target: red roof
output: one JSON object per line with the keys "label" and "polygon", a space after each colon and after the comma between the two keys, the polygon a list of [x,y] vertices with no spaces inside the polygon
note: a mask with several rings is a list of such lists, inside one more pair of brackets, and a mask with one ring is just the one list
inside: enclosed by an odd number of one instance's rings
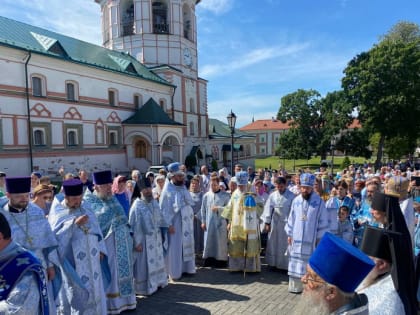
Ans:
{"label": "red roof", "polygon": [[[239,128],[239,130],[244,131],[251,131],[256,130],[260,131],[267,130],[281,130],[290,129],[290,122],[287,122],[283,123],[279,120],[273,119],[269,119],[263,120],[265,119],[261,120],[257,120],[241,128]],[[359,129],[362,127],[359,120],[358,119],[354,119],[349,125],[347,129],[352,129],[359,128]]]}
{"label": "red roof", "polygon": [[350,126],[349,124],[348,129],[353,129],[357,128],[360,129],[362,127],[360,121],[357,119],[353,119],[352,123],[350,123]]}
{"label": "red roof", "polygon": [[290,128],[289,123],[290,122],[283,123],[279,120],[273,119],[268,119],[264,120],[257,120],[239,129],[242,131],[261,130],[281,130],[288,129]]}

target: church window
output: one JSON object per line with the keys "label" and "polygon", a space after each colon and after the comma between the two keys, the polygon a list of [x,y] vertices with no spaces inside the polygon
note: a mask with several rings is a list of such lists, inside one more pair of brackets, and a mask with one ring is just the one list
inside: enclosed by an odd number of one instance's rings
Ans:
{"label": "church window", "polygon": [[95,127],[96,133],[96,144],[104,144],[104,126],[103,122],[99,119],[96,123]]}
{"label": "church window", "polygon": [[142,95],[140,94],[134,94],[133,101],[134,107],[137,109],[141,107],[143,105],[142,100]]}
{"label": "church window", "polygon": [[67,145],[70,146],[77,146],[78,144],[77,130],[67,130]]}
{"label": "church window", "polygon": [[45,137],[45,131],[41,129],[35,129],[34,131],[33,138],[33,142],[35,146],[43,146],[46,144]]}
{"label": "church window", "polygon": [[166,1],[162,0],[160,1],[153,1],[152,5],[153,23],[153,31],[154,33],[163,34],[169,34],[168,12]]}
{"label": "church window", "polygon": [[78,99],[78,85],[74,82],[66,82],[66,97],[68,101],[77,101]]}
{"label": "church window", "polygon": [[117,106],[117,91],[113,89],[109,89],[108,92],[108,97],[109,105],[112,106]]}
{"label": "church window", "polygon": [[114,146],[118,145],[118,136],[116,131],[110,131],[109,136],[109,144],[110,146]]}
{"label": "church window", "polygon": [[184,4],[182,12],[183,14],[183,34],[184,38],[189,39],[187,40],[192,40],[192,24],[191,26],[192,16],[190,7],[186,4]]}
{"label": "church window", "polygon": [[82,136],[83,127],[82,125],[74,124],[66,124],[64,127],[65,145],[69,148],[77,147],[78,148],[83,145],[83,141]]}
{"label": "church window", "polygon": [[45,96],[43,83],[43,79],[42,78],[37,76],[33,76],[32,79],[32,92],[33,96],[35,96],[40,97]]}
{"label": "church window", "polygon": [[133,1],[121,1],[121,10],[122,18],[121,16],[122,26],[122,35],[125,36],[133,35],[135,32],[135,26],[134,22],[135,20],[134,15],[135,17],[134,6]]}

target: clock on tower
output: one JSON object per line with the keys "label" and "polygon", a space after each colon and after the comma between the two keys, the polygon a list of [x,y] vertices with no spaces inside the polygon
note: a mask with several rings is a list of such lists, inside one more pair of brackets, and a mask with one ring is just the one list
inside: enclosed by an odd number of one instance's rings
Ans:
{"label": "clock on tower", "polygon": [[191,52],[189,48],[185,48],[183,51],[183,60],[185,65],[189,67],[191,67],[193,63],[193,60]]}

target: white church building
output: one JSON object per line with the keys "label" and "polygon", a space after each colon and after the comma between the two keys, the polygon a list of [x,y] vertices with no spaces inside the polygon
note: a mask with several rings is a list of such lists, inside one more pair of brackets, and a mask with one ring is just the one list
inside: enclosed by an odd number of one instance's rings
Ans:
{"label": "white church building", "polygon": [[[209,120],[207,108],[207,81],[198,77],[197,60],[197,36],[195,7],[200,0],[96,0],[102,13],[102,25],[103,47],[0,16],[0,154],[0,170],[12,175],[26,175],[35,170],[47,175],[54,175],[62,165],[67,173],[83,169],[92,172],[97,170],[110,169],[115,172],[126,172],[135,168],[143,172],[150,166],[175,161],[184,162],[187,155],[195,155],[198,164],[209,164],[215,158],[219,166],[229,165],[231,152],[225,152],[214,157],[214,152],[230,150],[228,134],[216,138],[209,136]],[[237,145],[247,149],[236,155],[238,162],[250,163],[255,152],[255,136],[237,138]]]}

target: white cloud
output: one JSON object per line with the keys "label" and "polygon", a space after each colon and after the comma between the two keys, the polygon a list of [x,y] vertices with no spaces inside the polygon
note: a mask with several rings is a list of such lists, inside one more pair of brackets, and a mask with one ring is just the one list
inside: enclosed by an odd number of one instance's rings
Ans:
{"label": "white cloud", "polygon": [[283,46],[262,48],[258,48],[251,51],[241,56],[237,56],[230,62],[222,64],[205,65],[200,68],[200,76],[205,77],[217,76],[232,72],[272,59],[289,55],[292,55],[306,49],[310,45],[306,43],[301,44],[295,44],[288,46],[281,47]]}
{"label": "white cloud", "polygon": [[262,95],[256,94],[247,94],[239,93],[225,98],[209,102],[208,106],[209,110],[209,117],[225,122],[228,114],[231,109],[237,116],[237,126],[241,127],[247,124],[251,123],[253,116],[255,120],[260,119],[269,119],[276,116],[280,105],[280,96],[277,94],[266,94]]}
{"label": "white cloud", "polygon": [[233,6],[234,2],[234,0],[202,0],[199,5],[200,8],[210,11],[218,15],[228,12]]}
{"label": "white cloud", "polygon": [[92,0],[91,1],[83,0],[72,0],[70,5],[63,5],[62,1],[40,0],[35,1],[29,0],[2,0],[2,4],[7,5],[9,12],[2,13],[6,16],[11,16],[20,21],[65,35],[89,42],[100,45],[102,41],[100,16],[101,12],[100,6]]}

